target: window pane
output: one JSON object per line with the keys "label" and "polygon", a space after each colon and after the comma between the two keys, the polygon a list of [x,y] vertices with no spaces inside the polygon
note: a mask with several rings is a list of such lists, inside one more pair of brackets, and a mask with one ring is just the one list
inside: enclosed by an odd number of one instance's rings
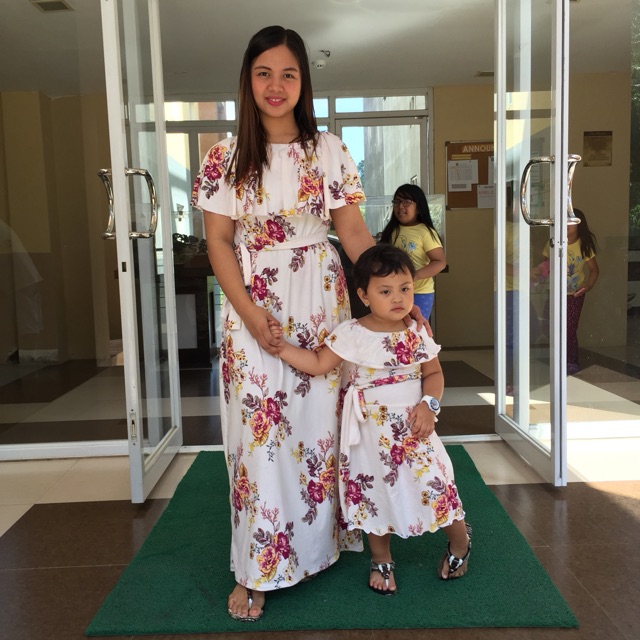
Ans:
{"label": "window pane", "polygon": [[336,98],[336,113],[342,113],[355,112],[359,113],[364,112],[404,111],[409,110],[422,110],[426,109],[426,99],[425,95],[417,95],[413,96],[397,96],[375,97],[354,97]]}
{"label": "window pane", "polygon": [[236,114],[235,101],[232,100],[228,101],[198,102],[165,102],[165,109],[166,120],[171,122],[213,120],[236,120]]}
{"label": "window pane", "polygon": [[426,143],[421,137],[421,126],[409,124],[405,125],[354,125],[342,126],[341,135],[357,166],[367,200],[361,207],[364,211],[365,221],[370,232],[375,235],[382,231],[391,214],[391,200],[397,187],[405,183],[419,183],[421,174],[420,148]]}
{"label": "window pane", "polygon": [[313,102],[315,114],[317,118],[327,118],[329,115],[329,102],[328,98],[314,98]]}

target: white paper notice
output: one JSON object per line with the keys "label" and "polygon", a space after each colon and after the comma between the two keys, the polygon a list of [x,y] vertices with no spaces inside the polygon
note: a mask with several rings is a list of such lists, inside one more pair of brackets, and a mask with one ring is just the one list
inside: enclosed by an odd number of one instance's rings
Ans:
{"label": "white paper notice", "polygon": [[493,208],[495,205],[495,184],[489,184],[487,185],[478,185],[477,190],[477,208]]}
{"label": "white paper notice", "polygon": [[478,160],[453,160],[448,162],[448,192],[472,191],[472,185],[478,182]]}

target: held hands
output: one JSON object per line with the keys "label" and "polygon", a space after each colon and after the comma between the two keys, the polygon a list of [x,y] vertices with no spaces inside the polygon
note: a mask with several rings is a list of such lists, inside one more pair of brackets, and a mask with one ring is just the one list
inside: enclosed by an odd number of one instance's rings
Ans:
{"label": "held hands", "polygon": [[420,401],[409,414],[408,419],[412,434],[416,438],[421,439],[429,437],[435,431],[435,422],[437,422],[437,418],[434,412],[430,410],[425,402]]}
{"label": "held hands", "polygon": [[271,355],[277,355],[280,349],[281,339],[274,335],[271,328],[272,324],[279,325],[274,317],[264,308],[254,305],[251,311],[251,313],[242,318],[250,333],[258,343],[261,348]]}
{"label": "held hands", "polygon": [[276,350],[274,354],[277,358],[284,347],[285,343],[283,339],[283,335],[284,333],[281,325],[273,319],[269,321],[269,328],[271,333],[272,339],[276,341],[275,350]]}

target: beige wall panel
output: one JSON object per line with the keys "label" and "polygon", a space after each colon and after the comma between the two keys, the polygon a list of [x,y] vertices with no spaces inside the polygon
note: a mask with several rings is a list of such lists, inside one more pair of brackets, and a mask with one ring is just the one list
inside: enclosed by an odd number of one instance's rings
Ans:
{"label": "beige wall panel", "polygon": [[600,278],[593,290],[587,294],[579,326],[579,342],[582,347],[615,346],[626,344],[628,262],[630,127],[630,91],[631,79],[629,73],[609,73],[571,76],[569,103],[570,111],[569,150],[582,155],[584,131],[613,131],[613,152],[612,165],[603,167],[578,165],[574,179],[573,204],[585,212],[591,229],[596,235],[599,246],[598,264],[600,268]]}
{"label": "beige wall panel", "polygon": [[91,268],[87,209],[85,190],[81,103],[80,98],[76,96],[56,99],[51,103],[53,130],[53,146],[55,162],[56,194],[59,214],[60,256],[64,294],[64,307],[69,359],[95,359],[95,350],[91,282]]}
{"label": "beige wall panel", "polygon": [[[493,261],[494,257],[493,210],[461,209],[446,212],[446,253],[449,272],[436,275],[436,340],[445,347],[471,347],[492,346],[494,341],[493,326]],[[445,143],[463,140],[476,141],[493,140],[493,84],[477,86],[435,87],[434,94],[435,193],[446,193],[446,160]]]}

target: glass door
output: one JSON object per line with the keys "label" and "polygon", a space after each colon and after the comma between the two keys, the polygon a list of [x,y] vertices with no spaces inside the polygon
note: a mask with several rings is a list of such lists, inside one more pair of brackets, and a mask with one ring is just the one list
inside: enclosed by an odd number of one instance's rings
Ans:
{"label": "glass door", "polygon": [[570,182],[579,157],[570,155],[567,149],[568,23],[569,0],[534,2],[528,0],[497,0],[496,47],[496,260],[496,431],[548,481],[560,487],[567,483],[566,386],[566,264],[567,225],[573,223]]}
{"label": "glass door", "polygon": [[117,246],[119,287],[121,306],[132,502],[143,502],[168,465],[182,443],[175,299],[170,216],[169,191],[158,3],[154,0],[101,0],[111,157],[111,167],[100,172],[110,198],[112,214],[103,238],[114,238]]}

